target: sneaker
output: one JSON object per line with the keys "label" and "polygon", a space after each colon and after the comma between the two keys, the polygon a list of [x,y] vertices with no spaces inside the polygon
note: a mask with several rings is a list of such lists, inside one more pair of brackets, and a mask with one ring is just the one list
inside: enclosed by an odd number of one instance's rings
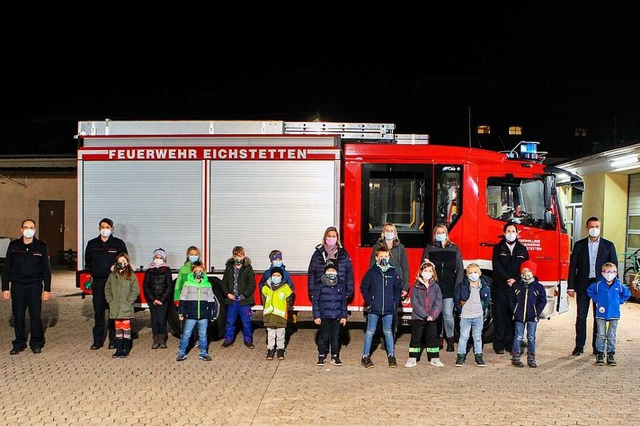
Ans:
{"label": "sneaker", "polygon": [[284,360],[285,358],[285,353],[284,349],[277,349],[277,356],[278,360]]}
{"label": "sneaker", "polygon": [[324,355],[318,355],[318,357],[316,365],[320,366],[324,366],[326,361],[326,356]]}
{"label": "sneaker", "polygon": [[233,342],[226,340],[222,343],[221,348],[227,348],[233,345]]}
{"label": "sneaker", "polygon": [[483,359],[483,354],[481,353],[475,355],[475,361],[478,367],[485,367],[486,365],[484,360]]}
{"label": "sneaker", "polygon": [[204,361],[212,361],[212,357],[210,355],[206,354],[200,354],[198,358],[199,360]]}
{"label": "sneaker", "polygon": [[614,353],[608,353],[607,356],[607,364],[610,366],[617,366],[617,360],[616,362],[615,357]]}
{"label": "sneaker", "polygon": [[417,363],[416,358],[408,358],[408,359],[404,366],[407,368],[412,368],[417,366]]}
{"label": "sneaker", "polygon": [[366,355],[364,355],[361,360],[361,365],[366,368],[373,368],[374,366],[373,362],[371,361],[370,356]]}
{"label": "sneaker", "polygon": [[455,361],[455,366],[459,367],[463,366],[466,358],[466,354],[462,354],[458,353],[457,356],[456,363]]}
{"label": "sneaker", "polygon": [[434,358],[430,360],[430,365],[437,367],[443,367],[444,365],[439,358]]}
{"label": "sneaker", "polygon": [[596,356],[596,365],[600,366],[604,365],[605,357],[603,353],[597,353]]}
{"label": "sneaker", "polygon": [[273,360],[275,355],[275,349],[268,349],[267,352],[266,359],[269,360]]}
{"label": "sneaker", "polygon": [[187,356],[185,355],[178,355],[176,359],[176,361],[181,362],[179,361],[183,361],[187,359]]}
{"label": "sneaker", "polygon": [[340,359],[338,355],[334,355],[333,357],[332,355],[331,362],[332,364],[337,366],[341,366],[343,365],[341,360]]}
{"label": "sneaker", "polygon": [[397,361],[395,356],[393,355],[389,355],[388,358],[388,364],[390,368],[397,368]]}

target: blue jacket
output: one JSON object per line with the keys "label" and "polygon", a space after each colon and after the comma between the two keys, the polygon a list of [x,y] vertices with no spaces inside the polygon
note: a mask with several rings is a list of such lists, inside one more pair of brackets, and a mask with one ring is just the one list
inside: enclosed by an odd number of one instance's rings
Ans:
{"label": "blue jacket", "polygon": [[361,283],[361,290],[365,303],[368,307],[368,312],[375,314],[382,315],[396,313],[401,299],[402,285],[402,280],[392,265],[388,270],[384,273],[377,264],[367,271],[364,276]]}
{"label": "blue jacket", "polygon": [[[284,264],[280,267],[283,271],[283,276],[282,283],[289,285],[291,289],[295,291],[294,284],[290,273],[286,269]],[[268,269],[264,271],[263,275],[260,280],[259,287],[261,290],[263,286],[267,284],[267,280],[271,277],[271,269],[274,267],[272,263]]]}
{"label": "blue jacket", "polygon": [[[322,279],[327,258],[322,244],[317,245],[309,263],[308,270],[308,293],[309,299],[313,299],[314,289],[317,286],[323,286]],[[345,282],[347,299],[352,299],[354,292],[354,278],[351,258],[345,249],[341,247],[338,252],[337,256],[338,268],[338,282]]]}
{"label": "blue jacket", "polygon": [[[462,282],[455,287],[454,294],[454,308],[456,313],[460,314],[462,310],[462,301],[466,302],[470,296],[470,283],[467,277],[465,276]],[[484,275],[480,275],[480,297],[482,306],[484,313],[483,317],[487,317],[489,313],[491,302],[491,288],[489,280]]]}
{"label": "blue jacket", "polygon": [[338,277],[337,284],[334,286],[325,285],[322,281],[320,285],[314,286],[312,300],[312,311],[314,319],[321,318],[329,318],[346,319],[348,315],[347,302],[347,289],[346,282]]}
{"label": "blue jacket", "polygon": [[587,289],[587,295],[595,302],[596,306],[594,313],[596,318],[607,320],[616,319],[620,319],[620,305],[624,303],[631,295],[630,291],[627,286],[621,284],[617,276],[614,280],[611,286],[607,285],[605,278],[601,276],[598,281],[594,282]]}
{"label": "blue jacket", "polygon": [[547,303],[546,292],[543,285],[539,283],[538,279],[534,277],[534,282],[526,286],[521,277],[516,281],[512,287],[513,291],[509,293],[509,301],[514,321],[521,322],[537,322]]}

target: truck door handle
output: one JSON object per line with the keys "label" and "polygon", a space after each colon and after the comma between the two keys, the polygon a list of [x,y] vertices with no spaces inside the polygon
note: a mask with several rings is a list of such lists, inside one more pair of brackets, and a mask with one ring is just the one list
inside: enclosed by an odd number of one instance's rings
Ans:
{"label": "truck door handle", "polygon": [[487,247],[493,247],[497,244],[494,242],[479,242],[480,246]]}

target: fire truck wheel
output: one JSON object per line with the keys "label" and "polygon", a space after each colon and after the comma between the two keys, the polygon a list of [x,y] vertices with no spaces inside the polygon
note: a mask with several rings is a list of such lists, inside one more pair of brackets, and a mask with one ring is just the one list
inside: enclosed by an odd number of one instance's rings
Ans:
{"label": "fire truck wheel", "polygon": [[167,315],[167,319],[168,331],[175,337],[179,339],[181,334],[181,324],[178,318],[177,307],[172,303],[170,303],[168,309]]}
{"label": "fire truck wheel", "polygon": [[209,341],[213,340],[216,341],[224,338],[226,327],[226,305],[224,302],[225,298],[222,289],[222,282],[220,278],[216,277],[209,277],[215,296],[218,302],[218,315],[216,320],[209,327]]}

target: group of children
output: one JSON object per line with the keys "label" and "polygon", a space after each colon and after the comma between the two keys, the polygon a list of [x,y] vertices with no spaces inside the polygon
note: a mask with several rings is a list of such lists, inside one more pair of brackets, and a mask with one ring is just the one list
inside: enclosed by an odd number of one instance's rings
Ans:
{"label": "group of children", "polygon": [[[184,361],[191,337],[197,325],[199,360],[209,361],[207,329],[209,322],[216,319],[219,308],[198,249],[192,246],[187,251],[187,260],[178,273],[173,297],[178,308],[178,317],[183,323],[176,361]],[[389,261],[389,248],[378,246],[375,250],[375,262],[362,278],[360,289],[367,308],[367,323],[361,365],[367,368],[374,367],[371,357],[372,340],[381,321],[389,367],[397,367],[393,328],[402,292],[402,280]],[[411,334],[406,368],[416,367],[424,351],[431,366],[440,367],[444,365],[440,359],[440,340],[436,321],[442,310],[442,297],[434,264],[427,260],[420,265],[410,295],[412,310]],[[324,365],[330,353],[332,365],[341,366],[339,333],[348,318],[347,304],[351,294],[344,279],[339,278],[339,263],[335,257],[325,260],[324,273],[320,278],[320,285],[313,285],[311,291],[313,320],[318,326],[318,365]],[[467,266],[464,280],[455,287],[454,308],[460,319],[458,350],[455,366],[463,366],[468,352],[467,344],[472,338],[475,364],[484,367],[482,335],[484,320],[489,313],[491,302],[490,280],[483,276],[479,264],[472,263]],[[529,260],[521,263],[519,279],[513,284],[509,300],[515,326],[511,364],[516,367],[525,367],[521,360],[522,346],[526,330],[527,366],[536,369],[536,327],[547,302],[545,288],[537,281],[537,264]],[[285,333],[295,295],[293,280],[284,265],[282,252],[274,249],[269,255],[270,265],[259,282],[267,340],[266,358],[283,360],[285,355]],[[256,283],[253,269],[241,246],[235,246],[221,281],[228,316],[222,349],[234,344],[236,320],[240,317],[244,344],[249,348],[254,348],[251,318]],[[596,305],[595,313],[597,329],[596,348],[596,365],[615,364],[616,334],[621,305],[631,296],[630,290],[619,282],[616,264],[606,263],[602,269],[601,277],[588,288],[587,292]],[[127,357],[131,349],[131,320],[134,315],[133,304],[139,296],[138,281],[126,253],[120,253],[105,287],[105,295],[110,308],[108,316],[115,321],[116,335],[114,357]],[[149,305],[153,338],[152,349],[166,348],[167,329],[166,318],[172,284],[171,273],[164,250],[158,249],[153,252],[153,261],[145,273],[143,291]]]}

